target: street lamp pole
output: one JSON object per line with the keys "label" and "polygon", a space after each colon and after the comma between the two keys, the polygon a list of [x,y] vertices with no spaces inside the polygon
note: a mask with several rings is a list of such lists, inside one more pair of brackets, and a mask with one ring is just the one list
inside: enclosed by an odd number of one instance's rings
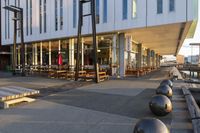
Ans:
{"label": "street lamp pole", "polygon": [[21,37],[21,50],[22,56],[21,54],[21,59],[22,63],[21,61],[22,65],[22,76],[25,76],[25,50],[24,37],[23,22],[23,9],[21,9],[20,14],[20,23]]}
{"label": "street lamp pole", "polygon": [[9,6],[2,7],[6,10],[10,11],[14,13],[14,39],[13,44],[14,42],[13,47],[13,72],[14,76],[16,74],[15,70],[16,64],[16,47],[17,35],[16,37],[17,33],[16,33],[17,31],[17,21],[21,22],[20,23],[21,37],[21,53],[22,73],[21,72],[22,76],[25,76],[25,52],[24,39],[23,24],[23,8],[16,7],[16,6],[11,5]]}
{"label": "street lamp pole", "polygon": [[[91,16],[92,26],[92,30],[93,46],[93,61],[95,72],[95,80],[97,84],[99,81],[99,73],[98,56],[97,50],[98,48],[96,36],[96,18],[95,7],[96,3],[95,5],[95,0],[79,0],[79,14],[78,31],[77,47],[76,62],[76,71],[75,80],[77,81],[79,77],[79,67],[80,63],[79,65],[80,59],[79,59],[80,57],[79,56],[80,48],[79,48],[81,40],[81,31],[83,30],[81,30],[83,22],[83,18],[89,16]],[[89,14],[84,14],[83,16],[83,6],[84,8],[83,4],[85,3],[90,3],[90,10],[91,10]]]}
{"label": "street lamp pole", "polygon": [[13,75],[17,74],[15,73],[16,63],[16,58],[17,58],[16,54],[16,50],[17,36],[17,19],[16,21],[17,17],[17,12],[14,12],[14,20],[13,18],[14,24],[14,34],[13,47],[13,64],[12,65]]}

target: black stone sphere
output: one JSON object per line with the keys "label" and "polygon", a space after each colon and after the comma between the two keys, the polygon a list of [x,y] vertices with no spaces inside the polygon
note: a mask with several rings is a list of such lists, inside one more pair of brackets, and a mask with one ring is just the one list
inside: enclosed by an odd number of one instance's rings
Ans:
{"label": "black stone sphere", "polygon": [[163,80],[160,84],[160,86],[165,85],[169,85],[172,89],[173,87],[173,82],[170,80]]}
{"label": "black stone sphere", "polygon": [[169,98],[171,98],[173,94],[173,92],[170,86],[168,85],[162,85],[158,87],[156,91],[156,94],[159,94],[167,96]]}
{"label": "black stone sphere", "polygon": [[143,119],[142,119],[138,122],[137,123],[134,129],[133,133],[170,133],[168,129],[164,123],[158,119],[152,118],[145,118]]}
{"label": "black stone sphere", "polygon": [[155,97],[154,95],[149,103],[150,110],[153,111],[151,112],[158,116],[165,116],[171,112],[172,112],[172,104],[170,100],[167,96],[161,95],[156,95]]}

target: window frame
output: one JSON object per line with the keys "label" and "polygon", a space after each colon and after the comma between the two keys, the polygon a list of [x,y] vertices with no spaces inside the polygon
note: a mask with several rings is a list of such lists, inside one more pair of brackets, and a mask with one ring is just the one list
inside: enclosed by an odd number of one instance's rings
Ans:
{"label": "window frame", "polygon": [[78,4],[77,0],[73,0],[73,28],[76,28],[77,22],[77,2]]}
{"label": "window frame", "polygon": [[163,0],[157,0],[157,14],[163,14]]}
{"label": "window frame", "polygon": [[128,0],[122,0],[122,20],[127,20],[128,18]]}
{"label": "window frame", "polygon": [[[175,7],[176,5],[175,2],[176,4],[175,0],[171,1],[173,0],[169,0],[169,12],[175,12]],[[171,5],[173,3],[173,8],[171,8]],[[171,3],[171,2],[172,2],[172,3]]]}
{"label": "window frame", "polygon": [[[132,19],[133,19],[137,18],[137,0],[132,0]],[[135,3],[135,7],[136,9],[134,9],[134,5]],[[135,11],[135,12],[134,13],[134,11]]]}
{"label": "window frame", "polygon": [[103,23],[107,23],[108,17],[108,0],[103,0]]}

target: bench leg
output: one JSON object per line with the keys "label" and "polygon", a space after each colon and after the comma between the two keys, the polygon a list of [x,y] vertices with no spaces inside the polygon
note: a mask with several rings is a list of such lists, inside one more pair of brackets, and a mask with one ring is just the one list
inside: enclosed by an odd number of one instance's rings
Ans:
{"label": "bench leg", "polygon": [[22,97],[22,98],[15,99],[7,101],[0,102],[0,107],[4,109],[11,107],[10,106],[10,105],[23,102],[31,102],[35,101],[35,99],[26,97]]}

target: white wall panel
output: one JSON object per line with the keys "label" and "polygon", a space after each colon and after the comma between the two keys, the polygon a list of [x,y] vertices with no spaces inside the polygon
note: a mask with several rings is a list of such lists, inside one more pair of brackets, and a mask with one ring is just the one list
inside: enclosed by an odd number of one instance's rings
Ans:
{"label": "white wall panel", "polygon": [[[137,17],[132,19],[132,0],[128,0],[128,20],[122,20],[122,0],[108,0],[108,14],[107,23],[103,23],[103,0],[100,0],[100,22],[97,26],[97,33],[114,32],[123,30],[124,31],[128,29],[141,28],[148,26],[153,26],[167,24],[185,22],[187,17],[189,22],[190,21],[196,18],[197,7],[195,6],[198,0],[176,0],[175,8],[175,12],[169,12],[169,0],[163,0],[163,14],[157,14],[157,0],[137,0]],[[58,1],[58,31],[55,31],[55,0],[46,0],[47,4],[47,33],[42,32],[40,35],[39,28],[39,0],[33,0],[33,13],[32,20],[33,18],[32,27],[33,25],[32,35],[30,35],[30,28],[29,29],[29,35],[26,37],[26,0],[21,0],[21,5],[24,9],[24,28],[25,42],[39,41],[52,39],[56,39],[66,37],[73,37],[77,35],[77,26],[73,29],[73,0],[63,0],[64,4],[63,12],[64,18],[64,25],[63,30],[60,30],[60,19],[59,21],[60,13],[60,4]],[[5,28],[4,23],[5,18],[4,14],[5,10],[2,9],[2,37],[3,45],[9,44],[13,44],[13,23],[11,18],[13,17],[12,12],[10,18],[10,39],[5,39]],[[89,17],[84,18],[82,32],[83,34],[87,34],[91,33],[91,18]],[[84,13],[89,13],[90,8],[87,4]],[[10,3],[14,4],[14,0],[10,0]],[[78,20],[78,9],[77,11],[77,22]],[[4,6],[4,0],[2,3],[2,7]],[[19,37],[17,42],[20,42]],[[78,5],[78,0],[77,1],[77,7]],[[188,5],[186,6],[187,1]]]}

